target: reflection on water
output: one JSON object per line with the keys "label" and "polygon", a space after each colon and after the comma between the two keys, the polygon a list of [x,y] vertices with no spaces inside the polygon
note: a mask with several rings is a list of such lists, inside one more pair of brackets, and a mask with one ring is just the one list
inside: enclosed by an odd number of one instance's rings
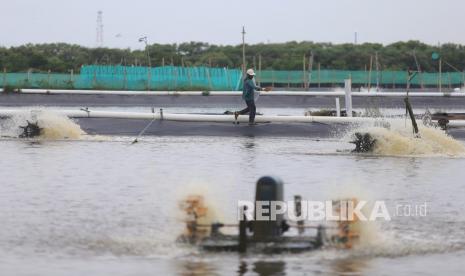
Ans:
{"label": "reflection on water", "polygon": [[194,261],[185,260],[177,262],[176,263],[176,268],[178,271],[178,275],[188,276],[195,275],[218,275],[216,266],[214,264],[202,261]]}
{"label": "reflection on water", "polygon": [[237,271],[237,274],[240,275],[244,275],[248,272],[247,263],[248,262],[242,261],[241,261],[239,265],[239,267]]}
{"label": "reflection on water", "polygon": [[352,258],[348,259],[339,259],[333,260],[329,262],[329,267],[331,268],[331,272],[335,274],[336,275],[359,275],[363,274],[362,272],[366,270],[369,261],[365,259],[357,258]]}
{"label": "reflection on water", "polygon": [[247,149],[253,149],[256,145],[254,139],[254,137],[250,137],[249,139],[244,142],[244,148]]}
{"label": "reflection on water", "polygon": [[[271,256],[271,261],[263,260],[257,260],[244,258],[231,253],[230,258],[237,261],[237,268],[234,272],[229,269],[225,269],[224,264],[213,261],[197,260],[185,260],[177,261],[175,265],[177,270],[177,275],[233,275],[252,275],[273,276],[301,274],[305,275],[310,274],[337,275],[362,275],[369,267],[369,260],[365,258],[346,258],[331,260],[325,260],[310,269],[303,264],[296,264],[292,259],[287,263],[285,259],[281,260],[277,260],[277,256]],[[266,258],[264,255],[260,258]]]}
{"label": "reflection on water", "polygon": [[[245,259],[241,259],[238,261],[237,270],[232,273],[226,273],[229,275],[252,275],[275,276],[291,274],[286,272],[286,261],[267,261],[261,260],[257,261],[253,261]],[[209,262],[201,260],[194,261],[190,260],[188,261],[182,261],[176,262],[177,272],[178,275],[226,275],[225,271],[232,272],[228,269],[225,269],[221,263],[217,263],[214,261]],[[236,255],[231,254],[231,258],[236,260],[240,258]]]}
{"label": "reflection on water", "polygon": [[253,269],[251,270],[261,275],[285,275],[285,273],[286,263],[282,261],[274,262],[259,261],[254,263],[253,264]]}

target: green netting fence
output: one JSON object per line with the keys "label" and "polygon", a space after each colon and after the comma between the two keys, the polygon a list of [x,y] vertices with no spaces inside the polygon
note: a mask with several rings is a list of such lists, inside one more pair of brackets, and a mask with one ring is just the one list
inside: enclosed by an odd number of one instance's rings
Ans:
{"label": "green netting fence", "polygon": [[241,72],[238,70],[222,68],[194,67],[182,67],[168,66],[151,68],[141,67],[107,66],[84,66],[81,70],[81,77],[86,83],[114,89],[143,90],[151,89],[156,90],[198,89],[205,90],[236,90],[240,82],[241,76]]}
{"label": "green netting fence", "polygon": [[[20,88],[67,89],[101,89],[124,90],[193,90],[232,91],[241,89],[241,71],[237,69],[201,67],[181,67],[169,66],[149,68],[144,67],[87,65],[81,67],[80,74],[40,73],[9,73],[5,71],[1,74],[0,81],[1,87],[10,86]],[[263,70],[257,72],[257,81],[263,85],[270,85],[279,87],[330,86],[344,86],[344,79],[351,78],[354,86],[379,85],[383,87],[405,86],[408,75],[406,71],[382,71],[378,72],[333,70],[322,70],[309,72],[297,71],[285,71]],[[413,86],[436,87],[440,84],[439,73],[420,73],[412,81]],[[465,80],[465,75],[461,72],[446,72],[441,75],[441,85],[446,86],[451,86],[455,87],[462,86]]]}
{"label": "green netting fence", "polygon": [[[261,83],[274,84],[290,84],[294,85],[307,83],[311,86],[318,84],[326,86],[331,85],[335,85],[344,86],[344,79],[352,79],[352,84],[359,86],[376,85],[379,83],[380,86],[389,87],[393,85],[402,86],[406,86],[408,75],[407,71],[381,71],[377,72],[359,71],[331,70],[323,70],[310,72],[296,71],[283,71],[265,70],[257,74],[257,78]],[[411,85],[418,86],[438,86],[440,83],[439,73],[420,73],[411,81]],[[465,76],[464,72],[446,72],[441,74],[441,84],[445,86],[447,85],[460,86],[464,84]]]}

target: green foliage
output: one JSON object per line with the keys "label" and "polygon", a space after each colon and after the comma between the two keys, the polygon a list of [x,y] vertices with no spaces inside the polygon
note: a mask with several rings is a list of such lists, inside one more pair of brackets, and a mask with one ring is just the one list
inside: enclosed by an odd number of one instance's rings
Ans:
{"label": "green foliage", "polygon": [[20,91],[20,89],[10,85],[7,85],[3,87],[3,93],[9,94],[10,93],[19,93]]}
{"label": "green foliage", "polygon": [[[301,42],[292,41],[285,43],[275,43],[247,45],[246,50],[246,59],[249,67],[258,68],[258,60],[261,55],[262,69],[285,70],[302,70],[304,54],[308,65],[308,59],[312,52],[315,60],[312,68],[316,69],[319,63],[322,69],[355,70],[364,70],[369,68],[371,58],[373,70],[375,65],[375,54],[377,53],[381,70],[400,70],[415,69],[416,65],[413,56],[414,50],[423,71],[437,72],[438,62],[431,59],[432,52],[438,52],[444,60],[460,70],[465,69],[465,46],[454,44],[445,44],[440,47],[429,45],[416,41],[399,42],[384,46],[376,43],[367,43],[358,45],[347,44],[316,43],[307,41]],[[10,48],[0,47],[0,69],[5,68],[10,72],[24,72],[30,69],[41,72],[48,71],[66,73],[73,69],[77,74],[82,65],[92,64],[109,65],[133,65],[148,66],[147,51],[141,50],[98,48],[88,48],[81,46],[61,43],[51,44],[29,44]],[[216,45],[200,42],[188,42],[179,44],[152,44],[147,47],[152,66],[161,66],[164,59],[164,65],[204,66],[240,68],[242,61],[242,46]],[[455,71],[451,68],[445,66],[444,71]]]}

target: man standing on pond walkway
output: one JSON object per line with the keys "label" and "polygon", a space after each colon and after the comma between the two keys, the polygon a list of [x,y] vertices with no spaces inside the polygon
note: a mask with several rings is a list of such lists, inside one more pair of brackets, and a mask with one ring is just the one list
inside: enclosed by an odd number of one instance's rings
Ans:
{"label": "man standing on pond walkway", "polygon": [[263,89],[256,85],[254,79],[255,73],[253,69],[247,69],[246,76],[244,80],[242,98],[246,103],[247,107],[242,110],[234,112],[235,119],[236,123],[239,116],[244,114],[249,113],[249,125],[255,125],[256,108],[254,95],[255,91],[259,91]]}

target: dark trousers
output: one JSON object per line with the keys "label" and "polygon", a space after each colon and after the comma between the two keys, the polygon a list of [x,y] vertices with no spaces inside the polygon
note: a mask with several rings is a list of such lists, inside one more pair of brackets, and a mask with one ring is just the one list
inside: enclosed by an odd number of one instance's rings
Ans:
{"label": "dark trousers", "polygon": [[254,100],[246,100],[247,108],[244,109],[238,112],[241,115],[248,113],[249,113],[249,122],[252,123],[253,123],[255,118],[256,112],[256,108]]}

